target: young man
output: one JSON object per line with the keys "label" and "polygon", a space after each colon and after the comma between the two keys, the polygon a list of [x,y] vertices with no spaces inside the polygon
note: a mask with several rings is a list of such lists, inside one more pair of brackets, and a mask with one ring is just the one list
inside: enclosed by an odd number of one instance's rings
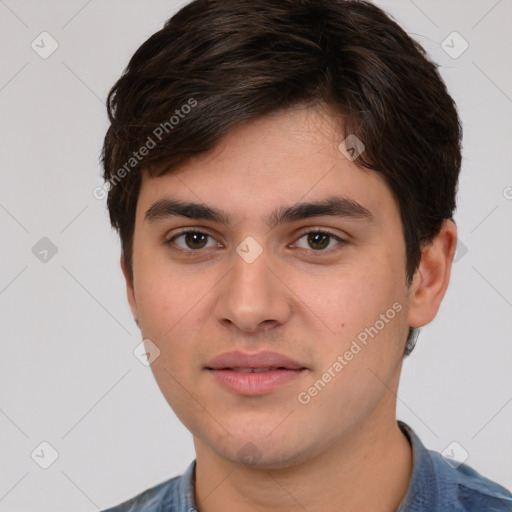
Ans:
{"label": "young man", "polygon": [[196,0],[183,8],[139,48],[109,96],[110,127],[106,136],[103,157],[112,225],[119,230],[129,303],[143,336],[152,371],[166,400],[193,436],[197,456],[184,475],[162,483],[109,511],[241,512],[278,511],[511,511],[512,494],[465,466],[453,467],[438,454],[427,450],[409,426],[395,420],[396,395],[403,357],[412,351],[418,329],[434,319],[448,285],[457,236],[452,218],[460,163],[461,130],[455,106],[435,68],[418,45],[380,9],[366,2],[329,0]]}

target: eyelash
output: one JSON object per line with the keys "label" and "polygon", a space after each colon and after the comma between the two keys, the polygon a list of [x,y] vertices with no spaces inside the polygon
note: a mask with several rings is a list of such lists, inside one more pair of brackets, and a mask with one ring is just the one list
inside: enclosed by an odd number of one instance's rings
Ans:
{"label": "eyelash", "polygon": [[[180,247],[175,247],[173,246],[176,239],[189,233],[204,235],[213,239],[215,238],[208,233],[201,231],[196,228],[191,228],[187,229],[183,229],[164,242],[174,251],[189,257],[193,257],[198,253],[203,252],[203,249],[184,249]],[[297,238],[297,241],[310,234],[322,234],[327,236],[332,239],[336,240],[338,243],[335,247],[328,249],[322,249],[318,250],[310,249],[306,249],[298,248],[306,251],[319,254],[324,253],[329,253],[333,250],[335,250],[337,246],[348,244],[348,241],[341,238],[328,231],[320,229],[311,229],[304,232]]]}

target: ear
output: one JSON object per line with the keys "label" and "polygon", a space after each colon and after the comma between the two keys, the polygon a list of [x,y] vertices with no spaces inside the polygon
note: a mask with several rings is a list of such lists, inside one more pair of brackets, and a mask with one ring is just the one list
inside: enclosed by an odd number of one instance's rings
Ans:
{"label": "ear", "polygon": [[121,267],[125,280],[126,284],[127,298],[135,321],[137,325],[139,325],[138,318],[138,309],[135,297],[134,286],[133,273],[128,267],[125,260],[124,253],[122,253],[120,259],[120,263]]}
{"label": "ear", "polygon": [[411,327],[421,327],[432,321],[436,315],[449,283],[453,258],[455,254],[457,241],[457,227],[453,221],[446,219],[443,224],[439,233],[431,243],[423,248],[421,261],[414,275],[410,290],[410,304],[408,320]]}

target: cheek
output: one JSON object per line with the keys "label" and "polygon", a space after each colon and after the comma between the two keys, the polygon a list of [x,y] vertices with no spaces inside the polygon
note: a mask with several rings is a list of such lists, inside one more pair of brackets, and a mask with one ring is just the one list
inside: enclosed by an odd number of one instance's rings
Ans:
{"label": "cheek", "polygon": [[[328,363],[328,358],[332,359],[350,349],[354,341],[358,342],[362,349],[353,359],[363,360],[369,358],[380,358],[379,350],[366,350],[372,344],[388,351],[390,356],[393,351],[392,346],[400,343],[403,336],[405,312],[405,286],[400,286],[396,270],[388,263],[384,267],[382,260],[379,264],[363,265],[358,268],[351,267],[349,271],[334,272],[327,276],[301,279],[297,284],[299,292],[297,293],[312,314],[322,321],[318,325],[324,327],[326,334],[323,340],[325,349],[324,364]],[[382,273],[382,268],[387,268],[390,272]],[[354,351],[359,350],[355,346]]]}
{"label": "cheek", "polygon": [[135,281],[135,291],[139,316],[139,322],[142,336],[156,344],[160,351],[160,357],[151,365],[159,384],[164,383],[166,387],[173,388],[173,380],[170,373],[181,382],[187,374],[200,366],[198,359],[201,354],[201,348],[208,344],[201,326],[207,325],[209,312],[206,292],[212,288],[212,284],[205,280],[203,275],[192,270],[185,272],[175,272],[167,264],[141,259]]}
{"label": "cheek", "polygon": [[159,355],[151,365],[152,372],[163,395],[171,407],[179,411],[186,411],[191,408],[190,392],[194,387],[190,377],[199,367],[197,355],[200,350],[199,344],[203,338],[197,334],[197,316],[200,312],[200,305],[197,304],[201,295],[194,291],[194,286],[185,286],[184,280],[155,271],[147,271],[139,274],[142,285],[138,290],[137,295],[141,333],[144,339],[150,339],[160,350]]}
{"label": "cheek", "polygon": [[170,267],[169,262],[155,251],[140,251],[134,263],[134,285],[140,324],[143,335],[149,338],[161,339],[169,337],[179,323],[186,319],[187,313],[193,310],[203,293],[194,284],[198,281],[192,276],[188,276],[178,272]]}
{"label": "cheek", "polygon": [[353,266],[348,269],[336,269],[328,274],[312,276],[302,275],[293,289],[297,291],[297,295],[312,314],[316,314],[334,333],[351,331],[367,324],[377,315],[384,306],[389,307],[388,302],[391,295],[390,284],[382,275],[373,274],[365,268],[360,269]]}

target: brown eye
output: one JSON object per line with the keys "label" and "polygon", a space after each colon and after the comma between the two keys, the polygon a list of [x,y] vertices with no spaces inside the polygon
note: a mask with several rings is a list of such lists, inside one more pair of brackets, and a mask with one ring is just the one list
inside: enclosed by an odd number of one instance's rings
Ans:
{"label": "brown eye", "polygon": [[330,239],[329,235],[321,233],[311,233],[307,235],[307,242],[313,249],[318,250],[325,249],[329,244]]}
{"label": "brown eye", "polygon": [[[331,248],[337,245],[345,243],[342,239],[332,234],[327,232],[317,231],[312,231],[302,235],[297,242],[297,247],[304,249],[311,249],[314,251],[321,252]],[[302,245],[299,242],[304,239],[305,239],[306,244]]]}
{"label": "brown eye", "polygon": [[[208,234],[197,231],[184,231],[172,237],[167,243],[171,244],[174,243],[182,249],[187,250],[199,250],[204,248],[209,247],[215,246],[215,242],[212,239],[212,243],[208,246],[208,240],[213,238]],[[179,239],[181,242],[177,243]]]}
{"label": "brown eye", "polygon": [[192,232],[193,233],[186,233],[184,237],[185,243],[189,248],[194,249],[199,249],[203,248],[206,244],[208,236],[204,234],[200,233],[196,233]]}

